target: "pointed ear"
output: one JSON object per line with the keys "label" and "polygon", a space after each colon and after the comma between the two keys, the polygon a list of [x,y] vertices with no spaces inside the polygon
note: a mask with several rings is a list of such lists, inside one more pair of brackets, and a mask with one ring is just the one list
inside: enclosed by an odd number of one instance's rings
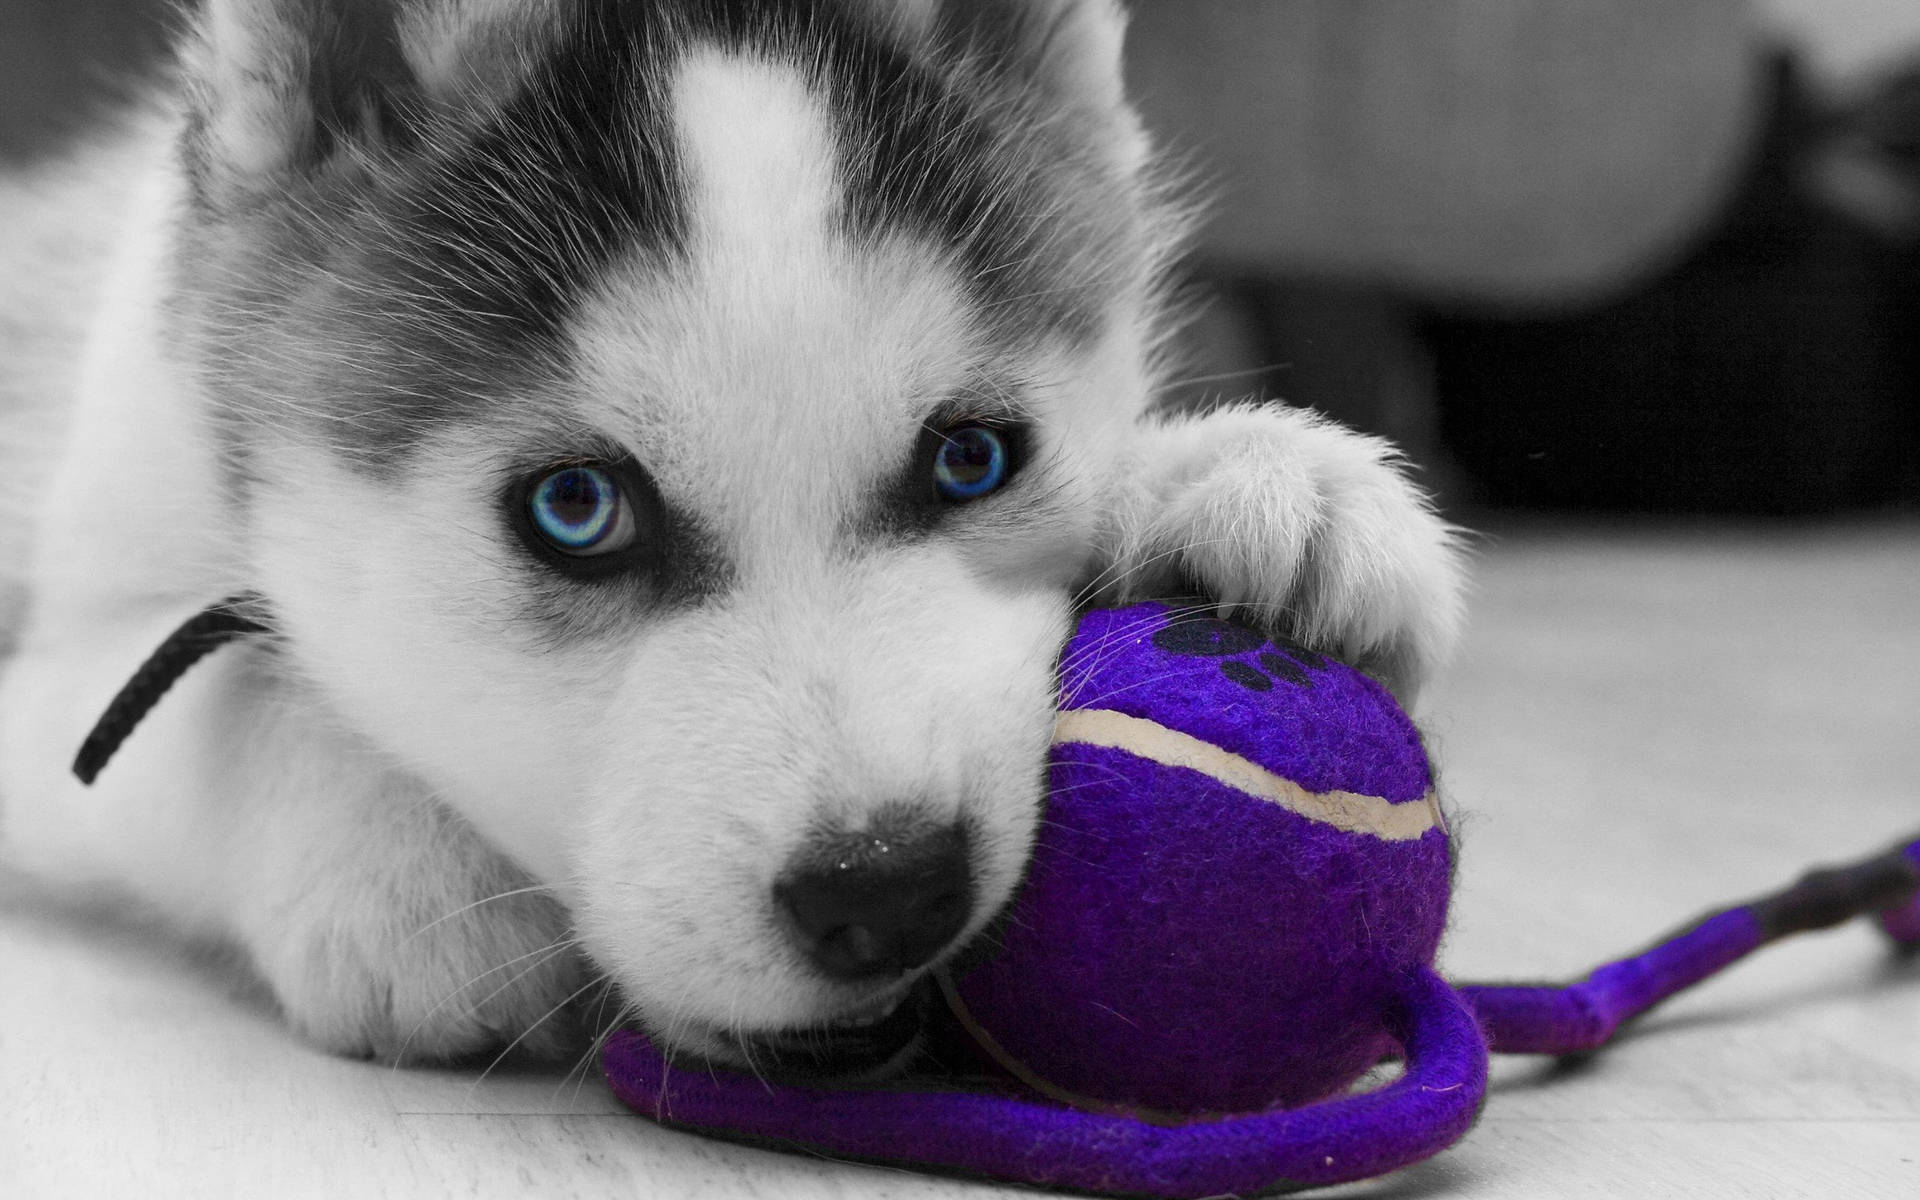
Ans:
{"label": "pointed ear", "polygon": [[402,0],[206,0],[185,54],[189,99],[189,166],[201,195],[218,207],[319,169],[346,152],[409,139],[412,114],[418,111],[417,85],[403,49],[399,28]]}
{"label": "pointed ear", "polygon": [[1111,152],[1126,174],[1131,175],[1144,164],[1148,148],[1136,114],[1127,102],[1123,77],[1123,51],[1126,17],[1117,0],[943,0],[928,20],[934,37],[967,53],[994,75],[1015,78],[1039,92],[1056,109],[1085,124],[1086,130]]}

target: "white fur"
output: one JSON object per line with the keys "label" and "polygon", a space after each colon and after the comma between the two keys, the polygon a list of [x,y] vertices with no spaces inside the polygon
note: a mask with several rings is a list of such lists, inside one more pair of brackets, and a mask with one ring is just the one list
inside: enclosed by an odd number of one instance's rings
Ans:
{"label": "white fur", "polygon": [[[1109,600],[1153,593],[1188,575],[1218,597],[1359,659],[1410,696],[1450,647],[1460,613],[1458,550],[1385,446],[1295,410],[1242,408],[1168,420],[1149,415],[1158,309],[1147,263],[1122,264],[1101,337],[996,352],[948,248],[906,238],[856,247],[836,232],[839,153],[819,99],[792,65],[712,51],[690,56],[666,87],[697,202],[688,259],[665,275],[639,260],[609,272],[573,317],[573,374],[429,433],[402,472],[376,483],[319,439],[263,422],[253,434],[246,505],[214,454],[217,403],[168,331],[165,263],[181,219],[182,182],[159,124],[131,136],[140,181],[115,222],[125,232],[84,349],[35,331],[81,366],[76,384],[45,397],[64,436],[58,455],[19,467],[38,506],[0,696],[0,853],[52,884],[108,888],[243,948],[299,1030],[341,1052],[438,1058],[549,1030],[545,1015],[597,978],[573,954],[573,937],[670,1044],[725,1056],[730,1035],[820,1022],[874,1001],[875,989],[823,980],[791,945],[767,902],[773,881],[814,828],[855,828],[904,797],[935,818],[974,822],[979,926],[1015,885],[1032,835],[1051,716],[1053,658],[1087,579]],[[527,616],[531,568],[496,516],[504,472],[578,453],[581,431],[628,449],[727,552],[733,578],[711,602],[652,614],[579,601],[577,629],[563,637]],[[1036,422],[1035,455],[1014,486],[920,539],[861,534],[862,512],[908,460],[921,424],[948,397],[1017,391]],[[195,66],[216,122],[217,181],[252,187],[283,167],[290,111],[269,9],[216,3]],[[89,791],[66,773],[72,753],[108,698],[168,629],[210,601],[249,588],[273,601],[277,644],[225,649],[183,680]],[[1053,82],[1108,116],[1109,152],[1130,164],[1144,143],[1115,89],[1119,15],[1101,0],[1068,10]],[[420,9],[406,51],[435,78],[459,77],[460,46],[532,9],[494,1]],[[8,194],[6,204],[53,228],[59,207]]]}
{"label": "white fur", "polygon": [[1127,488],[1115,510],[1118,582],[1113,591],[1123,597],[1163,594],[1184,574],[1203,583],[1224,608],[1293,631],[1297,637],[1374,672],[1409,706],[1451,647],[1464,614],[1456,533],[1429,510],[1421,492],[1401,473],[1398,453],[1379,439],[1360,436],[1306,410],[1248,405],[1146,423]]}

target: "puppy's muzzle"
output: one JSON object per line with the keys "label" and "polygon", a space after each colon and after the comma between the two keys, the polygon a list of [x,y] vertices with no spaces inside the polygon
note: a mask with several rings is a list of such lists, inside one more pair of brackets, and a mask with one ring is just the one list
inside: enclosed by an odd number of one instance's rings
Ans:
{"label": "puppy's muzzle", "polygon": [[968,922],[974,903],[970,838],[963,824],[934,825],[909,821],[886,821],[859,833],[819,838],[796,855],[773,888],[775,904],[787,920],[790,935],[806,959],[830,979],[847,982],[866,982],[901,976],[932,961],[956,939]]}

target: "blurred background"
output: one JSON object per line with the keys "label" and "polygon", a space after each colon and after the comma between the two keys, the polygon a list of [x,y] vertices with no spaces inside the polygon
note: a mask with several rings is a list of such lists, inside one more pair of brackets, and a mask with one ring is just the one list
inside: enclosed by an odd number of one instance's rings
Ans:
{"label": "blurred background", "polygon": [[1133,81],[1151,122],[1217,199],[1192,270],[1208,314],[1196,328],[1192,393],[1229,393],[1252,386],[1391,437],[1407,447],[1451,508],[1801,515],[1912,504],[1920,490],[1920,269],[1920,2],[1889,0],[1148,0],[1135,4]]}
{"label": "blurred background", "polygon": [[[1151,127],[1212,205],[1189,270],[1198,309],[1179,396],[1199,401],[1258,393],[1317,408],[1403,444],[1450,509],[1809,515],[1915,505],[1920,486],[1920,0],[1133,0],[1130,75]],[[0,0],[0,160],[52,154],[161,61],[169,0]]]}

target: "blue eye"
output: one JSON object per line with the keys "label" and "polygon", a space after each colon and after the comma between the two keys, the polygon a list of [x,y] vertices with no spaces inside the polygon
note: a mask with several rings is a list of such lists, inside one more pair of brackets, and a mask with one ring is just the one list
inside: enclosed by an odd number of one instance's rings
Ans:
{"label": "blue eye", "polygon": [[963,425],[944,431],[935,451],[932,466],[936,490],[942,499],[955,503],[963,503],[983,497],[1004,485],[1009,474],[1011,457],[1007,440],[1000,431],[981,425]]}
{"label": "blue eye", "polygon": [[635,528],[630,506],[611,473],[595,466],[575,466],[552,472],[537,482],[528,497],[528,512],[534,530],[547,544],[563,554],[584,557],[606,554],[627,548],[634,542]]}

